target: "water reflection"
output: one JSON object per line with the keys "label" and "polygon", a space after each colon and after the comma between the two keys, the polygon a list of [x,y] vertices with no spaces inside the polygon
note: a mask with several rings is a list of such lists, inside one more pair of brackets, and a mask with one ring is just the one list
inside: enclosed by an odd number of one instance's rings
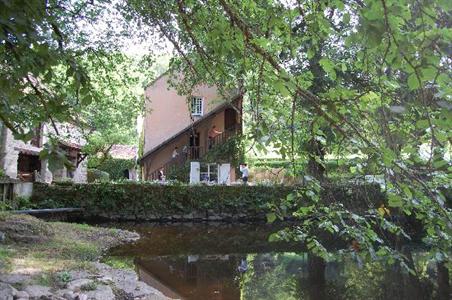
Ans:
{"label": "water reflection", "polygon": [[177,299],[220,299],[231,300],[240,299],[240,295],[239,280],[234,280],[237,274],[236,270],[241,258],[240,256],[234,255],[191,255],[187,256],[156,257],[145,259],[136,259],[136,265],[140,278],[163,292],[166,296]]}
{"label": "water reflection", "polygon": [[[386,266],[376,262],[364,262],[361,266],[351,259],[339,262],[326,262],[320,258],[306,253],[302,244],[281,242],[269,243],[268,236],[279,228],[265,224],[253,225],[249,224],[233,225],[154,225],[133,226],[143,237],[137,243],[116,248],[111,252],[111,256],[125,258],[132,257],[140,278],[170,298],[191,300],[216,299],[232,300],[247,299],[381,299],[431,299],[435,297],[433,281],[427,278],[432,268],[425,264],[423,280],[415,279],[396,265]],[[418,255],[415,260],[422,264],[422,260]]]}

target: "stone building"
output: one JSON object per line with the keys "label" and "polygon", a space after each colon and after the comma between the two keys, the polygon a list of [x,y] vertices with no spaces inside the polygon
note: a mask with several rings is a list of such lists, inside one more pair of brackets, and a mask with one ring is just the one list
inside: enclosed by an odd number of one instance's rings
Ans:
{"label": "stone building", "polygon": [[74,169],[68,169],[64,167],[52,173],[49,169],[48,160],[40,158],[40,153],[48,140],[50,135],[55,133],[55,129],[51,126],[44,124],[35,129],[34,137],[28,142],[15,139],[12,132],[2,124],[0,122],[0,168],[7,177],[22,182],[44,182],[49,183],[56,181],[69,180],[78,183],[85,183],[87,179],[87,158],[82,154],[81,149],[86,142],[77,128],[70,124],[57,124],[55,125],[60,137],[59,148],[65,152],[68,160],[74,165]]}
{"label": "stone building", "polygon": [[[116,144],[111,147],[109,154],[113,159],[120,160],[125,160],[132,161],[136,162],[138,155],[138,147],[134,145],[126,145]],[[123,175],[124,179],[137,180],[137,176],[136,165],[127,169],[122,170]]]}

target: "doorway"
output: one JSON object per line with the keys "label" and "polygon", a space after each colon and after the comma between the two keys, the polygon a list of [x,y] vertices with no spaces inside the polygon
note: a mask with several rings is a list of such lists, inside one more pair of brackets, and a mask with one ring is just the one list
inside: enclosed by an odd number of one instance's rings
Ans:
{"label": "doorway", "polygon": [[235,110],[231,108],[227,108],[224,112],[224,126],[225,130],[231,130],[235,128],[237,121],[236,119],[237,115],[236,111]]}
{"label": "doorway", "polygon": [[35,179],[35,172],[40,172],[41,170],[41,162],[38,155],[31,155],[23,153],[19,153],[18,160],[17,171],[18,169],[18,176],[21,181],[29,182],[33,182]]}
{"label": "doorway", "polygon": [[192,147],[199,147],[200,143],[200,136],[199,132],[195,131],[190,134],[189,146]]}
{"label": "doorway", "polygon": [[190,159],[198,159],[200,156],[200,136],[199,132],[195,131],[194,131],[190,134],[189,143],[189,155]]}

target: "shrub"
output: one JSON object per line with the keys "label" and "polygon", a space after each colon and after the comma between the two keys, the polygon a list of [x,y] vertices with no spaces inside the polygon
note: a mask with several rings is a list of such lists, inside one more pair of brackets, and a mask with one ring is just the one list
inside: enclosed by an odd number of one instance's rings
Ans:
{"label": "shrub", "polygon": [[87,181],[91,183],[94,182],[98,181],[103,182],[109,181],[110,177],[108,173],[97,169],[88,169],[87,174]]}
{"label": "shrub", "polygon": [[29,209],[33,209],[34,208],[33,203],[32,203],[30,198],[28,197],[16,196],[14,200],[16,208],[15,206],[14,209],[23,210]]}
{"label": "shrub", "polygon": [[71,181],[73,180],[69,178],[65,178],[57,181],[53,181],[53,184],[60,185],[71,185],[75,182]]}
{"label": "shrub", "polygon": [[167,181],[168,180],[172,180],[180,182],[188,183],[189,181],[190,167],[190,162],[188,161],[184,163],[184,165],[173,168],[169,170],[166,176]]}

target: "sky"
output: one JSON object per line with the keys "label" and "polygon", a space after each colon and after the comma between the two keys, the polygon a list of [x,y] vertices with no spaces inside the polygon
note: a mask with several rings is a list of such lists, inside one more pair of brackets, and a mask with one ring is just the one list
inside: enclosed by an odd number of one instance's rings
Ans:
{"label": "sky", "polygon": [[[124,0],[112,0],[104,3],[100,1],[96,4],[103,9],[100,10],[100,17],[94,22],[81,17],[76,26],[90,37],[87,39],[94,44],[101,45],[103,40],[107,37],[117,38],[115,45],[122,52],[129,56],[140,58],[146,55],[151,55],[155,61],[155,78],[167,70],[173,49],[171,43],[165,39],[160,38],[159,34],[152,28],[147,27],[145,24],[138,24],[130,21],[126,21],[116,8],[116,6],[124,3]],[[143,116],[138,116],[136,123],[136,130],[139,136],[143,127]],[[123,34],[128,31],[128,35]]]}
{"label": "sky", "polygon": [[[126,20],[116,7],[126,2],[123,0],[113,0],[104,2],[100,1],[96,3],[96,8],[99,9],[100,15],[94,22],[89,18],[80,18],[77,22],[77,29],[85,33],[89,36],[88,40],[97,45],[101,45],[105,41],[106,37],[111,37],[109,42],[114,41],[114,45],[120,49],[125,54],[139,57],[150,54],[157,56],[167,55],[172,53],[173,49],[172,45],[165,39],[160,38],[158,33],[155,29],[150,27],[145,24],[134,21]],[[127,31],[127,35],[123,34]]]}

